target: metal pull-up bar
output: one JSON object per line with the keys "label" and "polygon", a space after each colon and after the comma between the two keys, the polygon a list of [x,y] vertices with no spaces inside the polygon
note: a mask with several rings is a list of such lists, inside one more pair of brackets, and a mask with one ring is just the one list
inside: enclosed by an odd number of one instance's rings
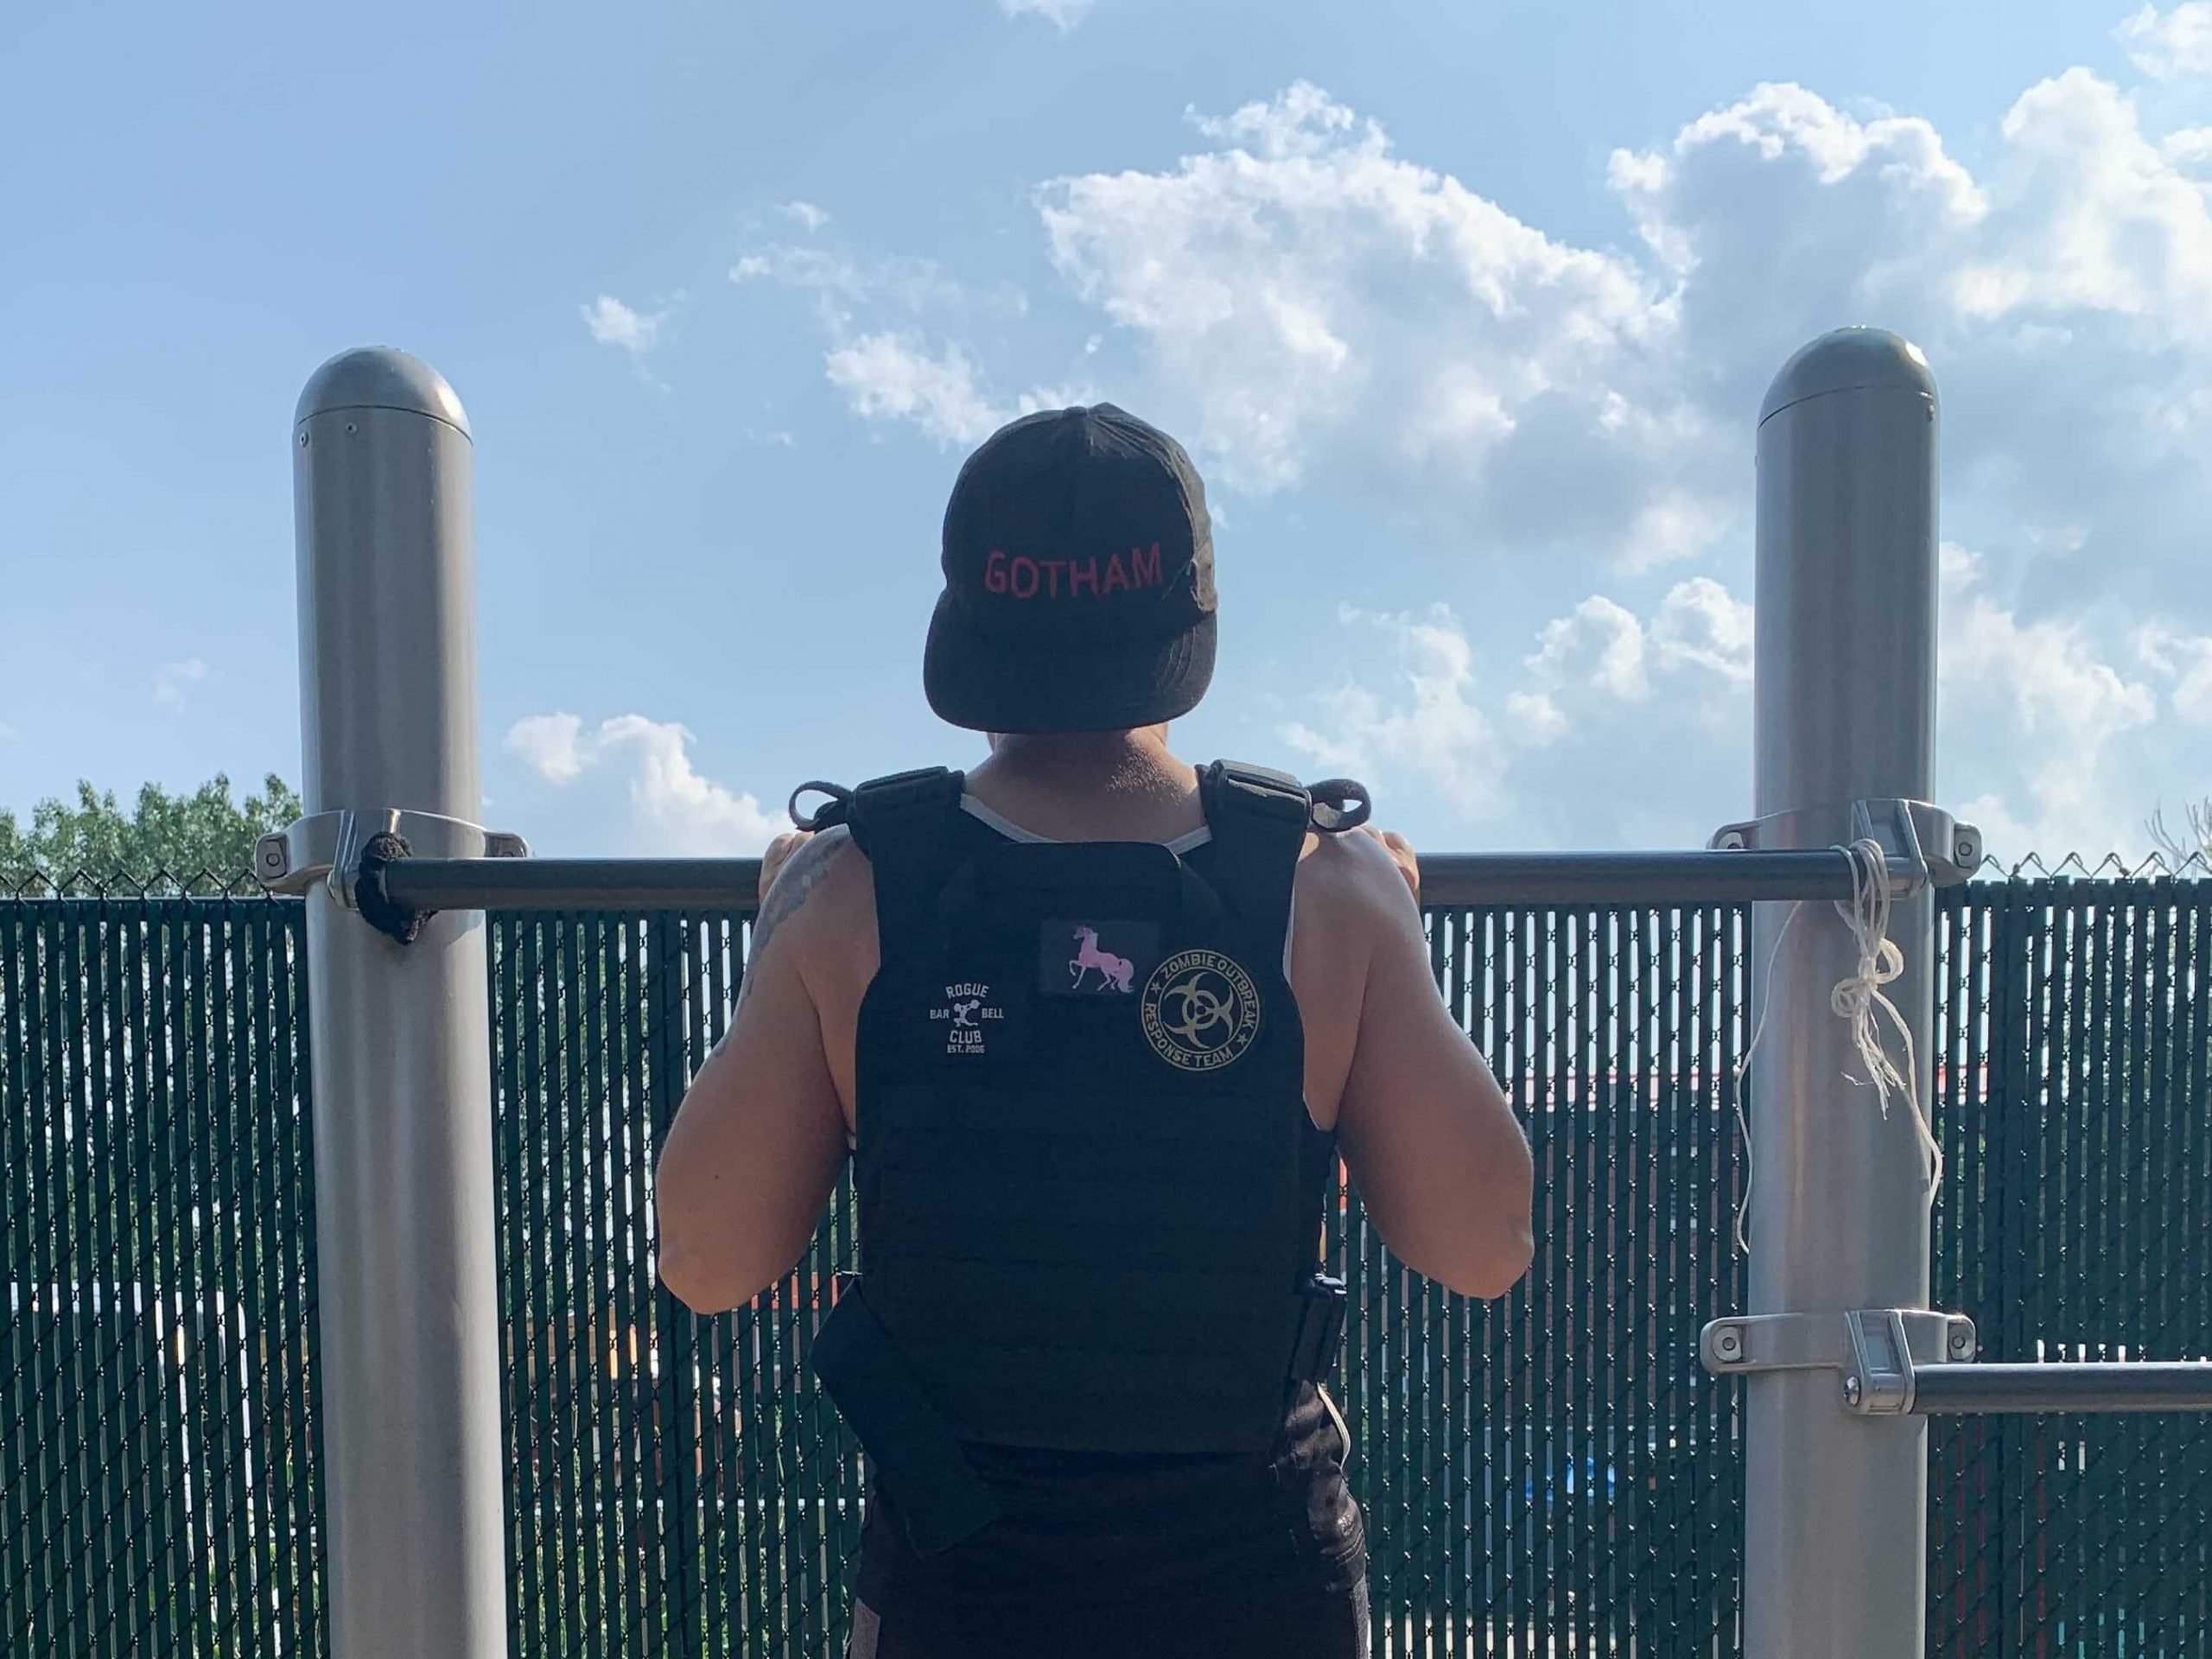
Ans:
{"label": "metal pull-up bar", "polygon": [[[1854,877],[1850,858],[1840,848],[1805,851],[1560,853],[1436,855],[1421,861],[1423,901],[1449,906],[1527,906],[1584,903],[1676,905],[1853,898]],[[402,859],[385,863],[379,880],[393,905],[408,911],[721,910],[753,907],[760,865],[753,859]],[[1917,891],[1928,880],[1926,870],[1901,858],[1887,862],[1893,897]]]}
{"label": "metal pull-up bar", "polygon": [[[521,837],[484,831],[456,820],[406,812],[359,816],[341,811],[315,816],[264,839],[257,853],[257,874],[272,890],[298,892],[335,870],[340,901],[399,932],[435,913],[454,911],[747,911],[755,905],[760,863],[753,858],[541,859],[530,856]],[[1843,846],[1760,850],[1750,845],[1767,826],[1745,823],[1716,833],[1713,850],[1433,855],[1422,860],[1422,896],[1428,904],[1458,908],[1589,904],[1694,905],[1853,899],[1860,865]],[[1885,876],[1892,899],[1966,880],[1980,855],[1978,833],[1923,802],[1857,803],[1850,834],[1881,848]]]}
{"label": "metal pull-up bar", "polygon": [[[1700,905],[1770,900],[1849,900],[1854,893],[1853,861],[1840,848],[1808,850],[1441,855],[1422,859],[1421,878],[1424,903],[1452,907],[1589,904]],[[678,858],[601,859],[401,856],[368,865],[385,897],[399,911],[425,914],[454,911],[747,911],[754,906],[761,862],[756,859]],[[272,857],[264,859],[264,880],[275,890],[299,890],[332,867],[311,859],[278,871]],[[1885,861],[1892,897],[1914,893],[1930,880],[1925,865],[1893,856]]]}

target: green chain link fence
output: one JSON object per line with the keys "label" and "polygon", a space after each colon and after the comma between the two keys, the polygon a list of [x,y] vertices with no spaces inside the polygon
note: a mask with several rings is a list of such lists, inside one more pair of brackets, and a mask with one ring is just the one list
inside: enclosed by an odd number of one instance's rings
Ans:
{"label": "green chain link fence", "polygon": [[[200,882],[200,894],[0,898],[0,1185],[8,1321],[0,1345],[0,1653],[44,1659],[247,1659],[325,1652],[313,1330],[315,1273],[301,906]],[[1746,1037],[1746,917],[1726,908],[1432,911],[1432,962],[1453,1008],[1485,1049],[1530,1131],[1538,1170],[1537,1262],[1505,1301],[1478,1307],[1414,1278],[1389,1256],[1349,1196],[1328,1230],[1354,1298],[1340,1389],[1372,1542],[1376,1654],[1733,1656],[1743,1541],[1738,1389],[1698,1370],[1700,1325],[1744,1303],[1730,1224],[1745,1179],[1734,1071]],[[699,1319],[658,1291],[651,1271],[651,1159],[690,1072],[719,1037],[742,965],[744,917],[493,917],[491,931],[512,1653],[519,1659],[834,1654],[861,1514],[859,1458],[804,1369],[823,1287],[851,1252],[851,1213],[842,1198],[795,1274],[738,1314]],[[1974,1317],[1989,1357],[2205,1357],[2212,1335],[2212,880],[2037,879],[1978,883],[1940,898],[1936,1114],[1950,1165],[1936,1229],[1936,1304]],[[2212,1656],[2212,1436],[2188,1418],[1941,1421],[1931,1429],[1930,1650],[1942,1656]]]}

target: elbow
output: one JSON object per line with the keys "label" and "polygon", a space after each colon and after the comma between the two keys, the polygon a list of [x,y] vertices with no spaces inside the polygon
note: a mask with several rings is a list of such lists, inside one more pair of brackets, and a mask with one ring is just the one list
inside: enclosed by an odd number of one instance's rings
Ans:
{"label": "elbow", "polygon": [[702,1316],[724,1313],[750,1300],[756,1288],[742,1283],[744,1262],[727,1222],[728,1199],[710,1187],[702,1187],[687,1165],[664,1155],[656,1170],[653,1202],[656,1275],[661,1286],[686,1307]]}
{"label": "elbow", "polygon": [[1401,1248],[1385,1236],[1385,1242],[1408,1267],[1455,1294],[1477,1301],[1491,1301],[1504,1296],[1522,1279],[1534,1257],[1533,1233],[1526,1211],[1495,1217],[1478,1230],[1471,1229],[1452,1240],[1433,1239]]}
{"label": "elbow", "polygon": [[1467,1248],[1446,1281],[1451,1288],[1473,1300],[1489,1301],[1505,1296],[1526,1275],[1534,1258],[1532,1171],[1524,1164],[1519,1179],[1488,1208],[1488,1224],[1467,1241]]}
{"label": "elbow", "polygon": [[720,1300],[712,1252],[702,1249],[692,1227],[685,1220],[689,1207],[680,1201],[677,1185],[664,1160],[657,1173],[654,1208],[655,1230],[654,1246],[655,1274],[659,1284],[680,1303],[696,1313],[707,1314],[726,1311],[732,1304]]}
{"label": "elbow", "polygon": [[717,1271],[696,1256],[664,1238],[658,1255],[658,1277],[662,1286],[679,1302],[696,1314],[709,1316],[728,1312],[749,1299],[739,1289],[732,1274]]}
{"label": "elbow", "polygon": [[1521,1281],[1532,1264],[1535,1250],[1533,1227],[1534,1160],[1526,1141],[1516,1135],[1518,1158],[1512,1160],[1507,1191],[1499,1198],[1485,1272],[1478,1288],[1468,1294],[1486,1300],[1503,1296]]}
{"label": "elbow", "polygon": [[1534,1258],[1533,1230],[1524,1217],[1500,1228],[1475,1260],[1466,1263],[1450,1287],[1471,1300],[1487,1301],[1503,1297],[1524,1277]]}
{"label": "elbow", "polygon": [[686,1223],[671,1215],[671,1207],[664,1202],[657,1213],[656,1272],[659,1283],[683,1305],[702,1317],[724,1313],[746,1305],[779,1275],[773,1268],[763,1268],[733,1241],[714,1230],[702,1233],[695,1223]]}

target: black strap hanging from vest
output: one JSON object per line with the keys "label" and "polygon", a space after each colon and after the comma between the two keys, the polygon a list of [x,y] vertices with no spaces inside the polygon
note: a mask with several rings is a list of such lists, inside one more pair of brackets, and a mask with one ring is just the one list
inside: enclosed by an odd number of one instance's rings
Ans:
{"label": "black strap hanging from vest", "polygon": [[856,843],[874,868],[880,947],[886,956],[906,946],[923,914],[932,906],[951,871],[953,817],[964,789],[964,773],[938,767],[902,772],[863,783],[845,804],[844,817]]}
{"label": "black strap hanging from vest", "polygon": [[1323,834],[1339,835],[1366,823],[1371,813],[1371,798],[1364,785],[1351,779],[1331,779],[1306,786],[1313,802],[1311,828]]}
{"label": "black strap hanging from vest", "polygon": [[[836,784],[812,779],[796,787],[790,798],[786,810],[797,830],[812,834],[846,823],[855,792]],[[803,811],[798,804],[806,795],[819,793],[830,798],[825,805],[810,813]]]}
{"label": "black strap hanging from vest", "polygon": [[1207,876],[1228,906],[1249,925],[1269,927],[1287,922],[1297,865],[1313,813],[1313,800],[1304,787],[1287,774],[1218,760],[1201,772],[1201,798],[1207,823],[1221,854]]}
{"label": "black strap hanging from vest", "polygon": [[903,1513],[910,1544],[924,1556],[939,1553],[988,1526],[1001,1513],[995,1496],[975,1472],[911,1363],[866,1302],[858,1274],[839,1274],[839,1294],[816,1334],[809,1359],[817,1380],[861,1444]]}

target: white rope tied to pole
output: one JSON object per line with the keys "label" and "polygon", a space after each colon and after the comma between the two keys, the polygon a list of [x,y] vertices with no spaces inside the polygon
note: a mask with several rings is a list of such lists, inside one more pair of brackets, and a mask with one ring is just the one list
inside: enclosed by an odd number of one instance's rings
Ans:
{"label": "white rope tied to pole", "polygon": [[[1856,969],[1831,987],[1830,1008],[1847,1021],[1867,1077],[1846,1080],[1875,1089],[1879,1112],[1887,1120],[1892,1090],[1902,1095],[1912,1116],[1916,1133],[1928,1160],[1927,1198],[1931,1205],[1942,1179],[1943,1156],[1919,1100],[1916,1051],[1909,1025],[1884,988],[1901,976],[1904,964],[1902,950],[1887,935],[1891,903],[1886,855],[1875,841],[1862,839],[1840,849],[1851,861],[1853,899],[1834,906],[1852,934],[1857,948]],[[1772,1008],[1773,978],[1783,941],[1804,901],[1792,903],[1770,950],[1760,998],[1759,1014],[1733,1078],[1739,1084],[1752,1062]],[[1752,1139],[1739,1088],[1735,1109],[1745,1150],[1745,1182],[1734,1217],[1734,1237],[1738,1251],[1748,1254],[1747,1217],[1753,1167]],[[1877,1009],[1903,1044],[1903,1067],[1891,1058],[1885,1046]]]}
{"label": "white rope tied to pole", "polygon": [[[1877,842],[1865,838],[1846,847],[1853,877],[1853,896],[1848,905],[1838,900],[1836,909],[1852,932],[1859,950],[1856,970],[1831,988],[1831,1008],[1849,1025],[1853,1045],[1868,1075],[1853,1081],[1874,1087],[1879,1109],[1886,1121],[1892,1092],[1902,1094],[1928,1162],[1927,1197],[1931,1203],[1942,1180],[1943,1157],[1919,1099],[1916,1050],[1909,1025],[1884,988],[1901,976],[1904,964],[1901,949],[1886,935],[1892,903],[1885,854]],[[1878,1010],[1903,1046],[1903,1068],[1889,1054],[1877,1016]]]}
{"label": "white rope tied to pole", "polygon": [[1745,1147],[1745,1167],[1744,1187],[1734,1216],[1734,1240],[1739,1254],[1749,1255],[1746,1220],[1751,1198],[1754,1159],[1751,1131],[1743,1103],[1742,1080],[1751,1065],[1773,1006],[1773,981],[1783,940],[1805,902],[1798,899],[1790,905],[1770,950],[1759,1001],[1759,1013],[1744,1053],[1734,1070],[1733,1080],[1737,1084],[1735,1114]]}

